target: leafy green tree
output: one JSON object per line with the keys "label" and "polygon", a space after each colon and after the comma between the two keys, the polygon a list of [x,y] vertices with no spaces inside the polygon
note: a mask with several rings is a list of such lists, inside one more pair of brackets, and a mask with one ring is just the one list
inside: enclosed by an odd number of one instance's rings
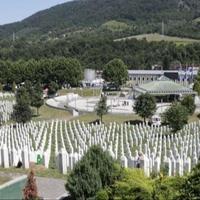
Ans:
{"label": "leafy green tree", "polygon": [[169,70],[170,66],[170,60],[168,56],[165,56],[163,59],[163,63],[162,63],[164,71],[165,70]]}
{"label": "leafy green tree", "polygon": [[181,100],[181,105],[185,106],[187,108],[188,112],[188,113],[192,115],[194,113],[196,106],[194,101],[194,97],[191,95],[187,95],[187,97],[186,95],[182,101]]}
{"label": "leafy green tree", "polygon": [[164,120],[167,123],[169,123],[169,125],[172,129],[173,132],[175,132],[182,129],[185,124],[187,124],[188,118],[188,112],[187,108],[179,103],[175,103],[163,114]]}
{"label": "leafy green tree", "polygon": [[115,182],[115,183],[112,188],[112,192],[114,196],[114,199],[118,199],[123,200],[121,199],[136,200],[153,200],[152,195],[153,189],[153,185],[151,181],[146,177],[145,178],[144,172],[140,169],[129,169],[129,168],[123,170],[122,175],[123,178]]}
{"label": "leafy green tree", "polygon": [[180,194],[179,189],[182,184],[183,184],[185,178],[177,176],[175,177],[170,177],[161,175],[155,179],[153,183],[153,199],[158,200],[173,200],[177,199]]}
{"label": "leafy green tree", "polygon": [[23,88],[18,89],[16,96],[16,104],[14,106],[13,110],[12,117],[16,122],[21,123],[21,122],[24,123],[30,120],[32,116],[32,111],[30,107],[30,97],[28,93],[25,88],[21,87]]}
{"label": "leafy green tree", "polygon": [[102,186],[101,180],[99,174],[96,169],[92,168],[87,162],[81,162],[77,164],[74,169],[67,181],[66,188],[69,192],[73,199],[82,200],[95,196],[96,192],[103,187]]}
{"label": "leafy green tree", "polygon": [[179,198],[177,199],[182,200],[182,199],[187,200],[198,200],[200,196],[200,163],[192,170],[191,174],[188,175],[183,183],[180,188],[180,192],[181,194]]}
{"label": "leafy green tree", "polygon": [[104,189],[105,190],[101,189],[103,190],[98,191],[96,195],[95,200],[109,200],[109,196],[106,190]]}
{"label": "leafy green tree", "polygon": [[39,109],[44,103],[43,95],[43,91],[41,86],[40,84],[36,84],[36,85],[33,90],[33,93],[31,97],[31,106],[35,107],[37,110],[37,115],[39,115]]}
{"label": "leafy green tree", "polygon": [[48,96],[54,96],[59,88],[58,84],[56,82],[52,81],[52,83],[51,81],[48,87]]}
{"label": "leafy green tree", "polygon": [[67,58],[56,58],[58,59],[54,59],[52,62],[55,69],[55,73],[56,79],[60,86],[61,86],[65,83],[67,83],[71,85],[72,86],[78,86],[79,82],[83,79],[83,69],[80,64],[80,63],[77,59]]}
{"label": "leafy green tree", "polygon": [[84,200],[91,197],[95,197],[96,193],[100,190],[104,188],[113,184],[115,180],[117,180],[120,175],[121,169],[115,163],[113,159],[109,154],[110,153],[105,152],[98,146],[92,146],[88,151],[82,158],[75,166],[71,173],[69,175],[68,180],[67,178],[66,188],[74,199],[79,199]]}
{"label": "leafy green tree", "polygon": [[118,86],[120,86],[125,83],[128,79],[128,69],[127,67],[121,59],[113,59],[107,64],[105,66],[103,70],[103,74],[102,75],[103,77],[106,81],[115,83]]}
{"label": "leafy green tree", "polygon": [[18,89],[16,95],[16,102],[18,103],[22,102],[26,104],[30,105],[30,101],[31,103],[30,98],[30,97],[29,93],[25,87],[22,87]]}
{"label": "leafy green tree", "polygon": [[134,111],[140,116],[144,119],[144,123],[146,120],[146,118],[148,118],[153,115],[156,110],[156,101],[154,97],[148,93],[144,93],[146,94],[140,94],[142,95],[138,96],[133,107]]}
{"label": "leafy green tree", "polygon": [[193,88],[193,90],[197,92],[199,96],[200,94],[200,81],[195,81]]}
{"label": "leafy green tree", "polygon": [[106,115],[108,113],[109,107],[108,105],[107,107],[107,97],[105,95],[101,95],[101,97],[98,103],[97,104],[97,105],[96,111],[97,115],[100,117],[101,123],[103,119],[103,115]]}

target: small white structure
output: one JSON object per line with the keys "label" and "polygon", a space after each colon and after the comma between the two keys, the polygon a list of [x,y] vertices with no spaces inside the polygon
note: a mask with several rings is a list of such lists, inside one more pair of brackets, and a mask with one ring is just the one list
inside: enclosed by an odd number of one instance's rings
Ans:
{"label": "small white structure", "polygon": [[161,124],[161,117],[158,115],[154,115],[151,117],[151,121],[152,125],[156,126],[160,126]]}

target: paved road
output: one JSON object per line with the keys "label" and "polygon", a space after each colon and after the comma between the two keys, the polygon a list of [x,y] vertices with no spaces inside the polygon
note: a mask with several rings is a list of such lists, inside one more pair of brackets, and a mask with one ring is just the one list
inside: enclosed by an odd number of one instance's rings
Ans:
{"label": "paved road", "polygon": [[63,196],[67,196],[67,193],[65,189],[65,183],[66,181],[60,179],[46,178],[40,177],[36,177],[37,187],[38,188],[39,196],[43,197],[45,199],[50,199],[55,200],[61,198]]}

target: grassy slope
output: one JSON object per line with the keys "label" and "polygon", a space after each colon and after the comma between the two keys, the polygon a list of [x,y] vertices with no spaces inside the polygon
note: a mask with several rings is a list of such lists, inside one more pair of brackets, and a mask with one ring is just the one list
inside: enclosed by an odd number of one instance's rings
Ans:
{"label": "grassy slope", "polygon": [[116,20],[112,20],[110,21],[109,21],[101,25],[101,26],[103,29],[107,29],[111,31],[122,31],[128,29],[129,27],[126,23],[117,21]]}
{"label": "grassy slope", "polygon": [[0,185],[1,185],[11,180],[10,179],[10,178],[6,176],[0,176]]}
{"label": "grassy slope", "polygon": [[46,105],[44,105],[40,108],[39,113],[41,115],[33,117],[33,120],[44,120],[59,119],[63,119],[67,120],[70,119],[71,115],[68,111],[52,108]]}
{"label": "grassy slope", "polygon": [[196,42],[200,42],[200,40],[198,40],[187,38],[176,37],[168,36],[163,36],[159,34],[156,33],[152,34],[143,34],[129,37],[123,38],[121,38],[114,41],[118,41],[130,39],[136,38],[135,39],[141,40],[145,38],[146,38],[146,40],[150,42],[153,41],[162,41],[175,42],[177,44],[184,44],[184,45]]}
{"label": "grassy slope", "polygon": [[[125,115],[121,114],[108,114],[104,116],[103,117],[103,121],[104,123],[109,124],[111,122],[123,123],[123,122],[133,120],[133,121],[136,120],[142,120],[139,116],[132,114],[133,115],[129,114]],[[74,120],[78,120],[86,122],[86,123],[91,122],[97,119],[99,119],[99,117],[94,113],[87,113],[87,114],[79,116],[79,117],[72,119]]]}

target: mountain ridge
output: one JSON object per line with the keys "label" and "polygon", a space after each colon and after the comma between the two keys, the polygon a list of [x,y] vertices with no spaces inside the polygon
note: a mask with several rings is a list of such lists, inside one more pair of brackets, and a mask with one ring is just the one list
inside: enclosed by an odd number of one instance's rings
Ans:
{"label": "mountain ridge", "polygon": [[[36,13],[25,19],[19,22],[9,24],[0,26],[0,38],[7,38],[12,36],[13,32],[20,37],[27,37],[31,36],[40,37],[43,35],[48,35],[53,32],[58,36],[62,33],[67,33],[86,28],[98,29],[103,24],[109,21],[114,20],[127,23],[129,26],[133,27],[133,30],[136,30],[134,34],[152,32],[158,32],[161,28],[162,21],[165,21],[167,34],[193,37],[200,38],[200,34],[196,32],[200,31],[200,23],[191,23],[200,16],[200,2],[193,0],[139,0],[141,1],[133,0],[77,0],[64,3]],[[178,29],[177,33],[172,29]]]}

